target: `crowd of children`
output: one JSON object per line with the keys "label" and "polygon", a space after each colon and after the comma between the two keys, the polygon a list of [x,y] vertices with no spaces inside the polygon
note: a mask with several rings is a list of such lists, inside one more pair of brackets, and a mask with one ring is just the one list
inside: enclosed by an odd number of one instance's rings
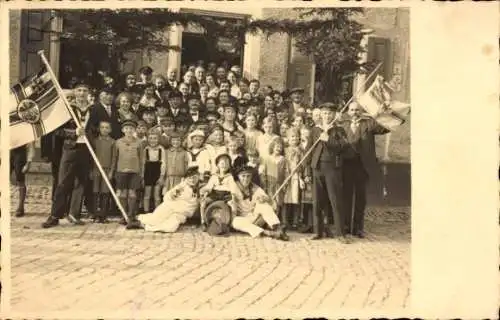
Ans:
{"label": "crowd of children", "polygon": [[[116,111],[121,130],[118,140],[111,137],[112,125],[109,120],[98,120],[98,134],[92,141],[96,155],[108,178],[113,184],[120,202],[133,220],[139,212],[152,212],[161,202],[163,196],[180,183],[188,168],[197,166],[201,184],[210,187],[224,185],[226,178],[231,176],[231,170],[247,164],[255,169],[253,179],[273,200],[273,207],[281,218],[281,222],[290,229],[305,232],[312,232],[312,174],[307,162],[296,168],[312,144],[310,129],[321,121],[318,110],[304,102],[304,90],[300,88],[279,92],[268,86],[261,89],[259,80],[245,80],[239,66],[228,68],[210,63],[206,70],[203,64],[189,66],[185,70],[179,83],[175,69],[168,70],[166,76],[156,73],[149,67],[141,67],[139,80],[132,74],[126,74],[123,81],[107,81],[102,91],[115,97],[112,106]],[[87,208],[96,222],[105,222],[113,204],[109,189],[98,169],[94,167],[92,174],[93,208]],[[27,171],[23,164],[19,163],[12,168],[19,175]],[[101,97],[95,93],[89,96],[89,104],[98,104]],[[27,191],[19,178],[22,204]],[[286,187],[279,189],[285,180],[293,171],[293,175]],[[21,203],[18,213],[22,216],[23,210]]]}

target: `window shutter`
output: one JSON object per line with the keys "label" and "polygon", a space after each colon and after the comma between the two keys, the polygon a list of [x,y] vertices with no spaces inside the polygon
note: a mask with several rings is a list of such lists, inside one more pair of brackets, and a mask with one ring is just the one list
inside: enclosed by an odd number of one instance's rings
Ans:
{"label": "window shutter", "polygon": [[[367,54],[367,62],[372,63],[374,68],[378,63],[382,62],[383,63],[377,72],[377,74],[383,76],[388,82],[392,77],[393,58],[391,40],[387,38],[379,37],[371,37],[368,39]],[[373,81],[375,77],[372,77],[366,84],[365,88],[369,87]],[[368,70],[368,75],[371,71],[373,70]]]}

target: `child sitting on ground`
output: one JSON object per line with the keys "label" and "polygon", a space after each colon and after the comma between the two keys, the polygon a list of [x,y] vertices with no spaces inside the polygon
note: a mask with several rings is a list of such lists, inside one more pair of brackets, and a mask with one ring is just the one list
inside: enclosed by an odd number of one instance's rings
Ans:
{"label": "child sitting on ground", "polygon": [[153,213],[140,215],[139,220],[142,226],[146,231],[161,232],[176,232],[181,224],[185,223],[187,219],[193,216],[199,205],[198,184],[199,180],[198,167],[190,167],[186,172],[182,181],[166,193],[161,204],[157,207]]}
{"label": "child sitting on ground", "polygon": [[231,194],[235,190],[236,186],[234,178],[231,171],[231,159],[228,154],[222,154],[217,157],[215,162],[218,169],[217,173],[213,174],[208,181],[207,184],[200,189],[200,195],[202,199],[200,206],[201,222],[203,230],[205,231],[207,227],[206,222],[205,210],[207,205],[212,202],[220,199],[215,199],[218,197],[217,193],[218,191],[220,196],[222,193]]}

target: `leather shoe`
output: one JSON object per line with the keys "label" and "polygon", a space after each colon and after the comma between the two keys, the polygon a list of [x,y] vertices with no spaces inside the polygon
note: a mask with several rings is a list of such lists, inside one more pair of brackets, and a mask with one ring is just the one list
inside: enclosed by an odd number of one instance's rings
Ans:
{"label": "leather shoe", "polygon": [[345,236],[342,236],[338,237],[339,242],[343,244],[350,244],[351,242],[351,240]]}
{"label": "leather shoe", "polygon": [[50,228],[59,225],[59,219],[55,218],[51,216],[43,223],[42,224],[42,228]]}
{"label": "leather shoe", "polygon": [[358,231],[353,234],[354,236],[362,239],[365,238],[365,234],[364,231]]}
{"label": "leather shoe", "polygon": [[69,214],[68,214],[67,218],[69,222],[75,225],[83,225],[85,224],[81,219],[77,218],[76,219],[73,215]]}
{"label": "leather shoe", "polygon": [[142,227],[139,221],[136,220],[134,221],[130,220],[126,227],[127,230],[133,230],[142,229]]}
{"label": "leather shoe", "polygon": [[109,220],[105,217],[97,217],[96,222],[101,224],[105,224],[109,223]]}
{"label": "leather shoe", "polygon": [[18,209],[17,209],[15,213],[15,217],[23,217],[25,214],[24,209],[20,208]]}
{"label": "leather shoe", "polygon": [[281,232],[278,237],[279,240],[285,241],[289,241],[289,237],[285,232]]}
{"label": "leather shoe", "polygon": [[299,234],[300,233],[311,233],[312,231],[312,227],[306,226],[308,225],[304,225],[302,226],[298,229]]}
{"label": "leather shoe", "polygon": [[329,228],[325,228],[324,233],[326,238],[333,238],[335,237],[333,233]]}
{"label": "leather shoe", "polygon": [[322,235],[317,235],[312,238],[310,239],[313,240],[320,240],[324,239],[324,236]]}

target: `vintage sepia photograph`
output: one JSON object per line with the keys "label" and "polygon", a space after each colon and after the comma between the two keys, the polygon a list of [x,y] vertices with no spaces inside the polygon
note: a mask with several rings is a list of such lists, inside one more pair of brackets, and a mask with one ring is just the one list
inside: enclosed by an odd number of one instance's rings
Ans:
{"label": "vintage sepia photograph", "polygon": [[118,310],[135,313],[152,310],[191,310],[204,312],[231,310],[394,310],[410,308],[411,187],[410,78],[410,8],[331,7],[279,8],[258,3],[250,6],[113,9],[9,9],[9,123],[10,141],[11,271],[10,307],[12,311],[47,312],[93,312],[97,315]]}

